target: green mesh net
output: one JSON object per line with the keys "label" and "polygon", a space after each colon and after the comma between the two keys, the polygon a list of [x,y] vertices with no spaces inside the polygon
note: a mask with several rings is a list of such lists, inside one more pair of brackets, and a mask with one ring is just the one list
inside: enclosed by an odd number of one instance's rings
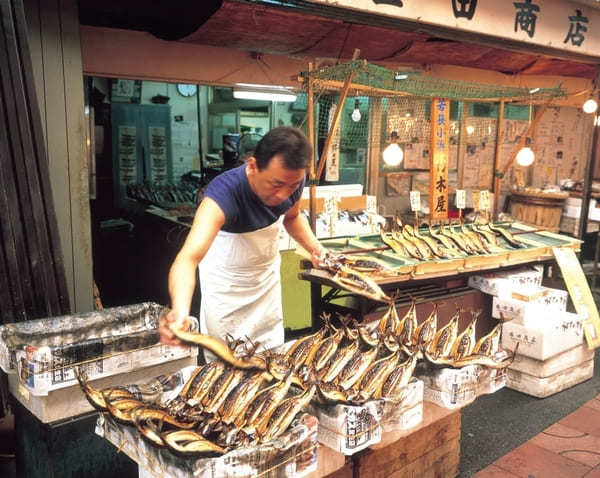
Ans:
{"label": "green mesh net", "polygon": [[[553,99],[567,97],[562,87],[534,89],[510,87],[431,77],[414,71],[395,71],[359,60],[301,73],[304,88],[295,104],[307,107],[308,78],[312,80],[313,91],[315,135],[318,149],[322,148],[328,135],[346,78],[353,72],[351,85],[341,113],[340,128],[335,142],[339,161],[339,176],[327,179],[324,174],[321,182],[330,183],[365,182],[366,157],[374,145],[380,153],[390,143],[392,135],[403,150],[404,158],[401,165],[389,167],[380,160],[380,172],[412,171],[412,189],[420,189],[427,194],[429,159],[430,131],[429,123],[431,98],[442,97],[450,100],[450,124],[449,183],[452,189],[458,187],[469,189],[491,189],[492,185],[500,98],[505,100],[504,129],[498,169],[507,161],[514,146],[527,127],[536,105],[550,103]],[[511,180],[503,182],[503,187],[510,185]],[[307,117],[301,125],[306,129]],[[507,175],[512,178],[512,168]]]}

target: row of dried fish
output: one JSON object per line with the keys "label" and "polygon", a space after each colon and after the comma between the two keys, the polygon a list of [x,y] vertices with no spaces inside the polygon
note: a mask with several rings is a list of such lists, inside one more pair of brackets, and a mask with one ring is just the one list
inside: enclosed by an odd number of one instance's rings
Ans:
{"label": "row of dried fish", "polygon": [[409,225],[403,225],[398,219],[396,225],[388,234],[381,228],[380,233],[382,241],[387,245],[400,257],[420,260],[447,259],[469,255],[494,253],[506,250],[506,246],[501,245],[496,236],[501,236],[510,249],[526,247],[524,243],[518,239],[505,228],[491,223],[473,223],[466,224],[462,222],[436,226],[428,225],[429,234],[423,234],[420,230]]}
{"label": "row of dried fish", "polygon": [[309,403],[316,391],[315,385],[302,390],[291,385],[298,378],[289,367],[285,377],[279,380],[267,371],[249,371],[234,367],[221,361],[215,361],[195,369],[190,378],[184,385],[178,396],[163,406],[143,402],[125,388],[110,388],[95,390],[87,384],[84,374],[77,373],[81,387],[89,401],[96,409],[108,413],[121,423],[136,426],[142,436],[156,446],[168,448],[177,454],[196,455],[212,455],[225,453],[230,449],[253,444],[266,443],[276,439],[286,431],[296,417]]}

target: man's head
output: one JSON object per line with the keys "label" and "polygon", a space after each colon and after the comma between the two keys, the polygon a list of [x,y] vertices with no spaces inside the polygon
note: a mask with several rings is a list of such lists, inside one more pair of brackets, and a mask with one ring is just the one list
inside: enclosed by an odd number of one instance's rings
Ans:
{"label": "man's head", "polygon": [[253,156],[248,159],[246,171],[251,188],[254,192],[265,205],[272,206],[279,205],[291,195],[299,186],[306,174],[306,169],[310,162],[312,152],[312,148],[307,138],[300,130],[290,127],[279,127],[273,129],[262,138],[257,145]]}

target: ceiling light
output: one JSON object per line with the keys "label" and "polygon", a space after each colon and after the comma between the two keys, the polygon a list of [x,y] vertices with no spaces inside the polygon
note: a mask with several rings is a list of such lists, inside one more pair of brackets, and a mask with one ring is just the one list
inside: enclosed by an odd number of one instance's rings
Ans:
{"label": "ceiling light", "polygon": [[383,157],[384,163],[388,166],[393,167],[398,166],[402,162],[403,158],[403,152],[400,146],[397,144],[398,136],[397,132],[393,131],[391,134],[390,143],[383,151]]}
{"label": "ceiling light", "polygon": [[466,132],[470,135],[472,135],[474,132],[474,126],[470,125],[469,124],[466,128]]}
{"label": "ceiling light", "polygon": [[596,100],[590,97],[587,101],[585,101],[582,108],[585,113],[590,114],[594,113],[597,111],[598,107]]}
{"label": "ceiling light", "polygon": [[361,114],[359,109],[360,103],[360,102],[357,98],[355,101],[354,109],[351,115],[351,119],[355,122],[359,122],[361,119]]}
{"label": "ceiling light", "polygon": [[296,100],[297,96],[289,87],[277,86],[254,84],[238,83],[233,87],[233,96],[237,99],[244,99],[270,101],[288,102],[292,102]]}
{"label": "ceiling light", "polygon": [[526,145],[520,149],[516,156],[516,160],[519,165],[524,167],[529,166],[534,162],[535,158],[535,154],[530,146],[531,142],[531,138],[526,138]]}
{"label": "ceiling light", "polygon": [[404,73],[399,73],[399,72],[395,74],[395,79],[398,80],[404,80],[408,78],[408,74]]}
{"label": "ceiling light", "polygon": [[536,93],[540,91],[540,89],[541,88],[538,87],[534,88],[530,90],[529,91],[530,94],[532,94]]}

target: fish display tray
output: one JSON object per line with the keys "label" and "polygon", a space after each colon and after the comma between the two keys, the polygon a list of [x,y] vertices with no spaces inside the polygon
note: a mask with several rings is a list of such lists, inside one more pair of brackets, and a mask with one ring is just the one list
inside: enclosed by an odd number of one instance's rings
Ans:
{"label": "fish display tray", "polygon": [[554,312],[550,317],[546,317],[539,328],[527,327],[511,321],[502,324],[502,348],[513,350],[518,346],[518,353],[537,360],[545,360],[572,348],[582,344],[584,340],[583,319],[579,315],[567,312]]}
{"label": "fish display tray", "polygon": [[539,398],[544,398],[559,392],[587,380],[593,376],[594,372],[594,360],[592,359],[574,366],[550,376],[542,378],[533,376],[519,371],[509,369],[507,372],[507,387]]}
{"label": "fish display tray", "polygon": [[415,375],[424,382],[424,400],[449,409],[456,409],[461,408],[473,402],[478,396],[493,393],[502,388],[506,385],[506,374],[505,369],[492,369],[478,365],[471,365],[457,369],[429,367],[425,365],[415,370]]}
{"label": "fish display tray", "polygon": [[[17,400],[43,423],[52,423],[94,411],[78,384],[50,391],[44,396],[32,394],[27,387],[22,384],[17,374],[8,374],[9,391]],[[149,377],[170,374],[188,366],[196,364],[197,357],[193,356],[186,357],[147,367],[137,368],[127,373],[122,373],[95,380],[89,382],[92,387],[100,389],[105,387],[147,383]]]}
{"label": "fish display tray", "polygon": [[374,400],[358,406],[338,404],[325,406],[321,405],[314,405],[311,411],[319,419],[319,427],[318,438],[319,442],[333,449],[346,455],[351,455],[381,441],[382,433],[397,430],[407,430],[416,426],[421,422],[423,415],[423,381],[413,378],[406,388],[406,394],[403,400],[399,403],[386,400]]}
{"label": "fish display tray", "polygon": [[[106,414],[100,412],[96,427],[96,434],[103,437],[136,462],[146,476],[178,478],[191,478],[200,476],[210,478],[220,478],[224,477],[241,478],[259,477],[263,478],[300,477],[308,476],[317,469],[317,436],[318,422],[316,417],[306,413],[298,417],[289,429],[272,442],[258,446],[235,449],[221,456],[210,458],[195,458],[178,456],[165,449],[156,447],[142,438],[135,427],[118,423]],[[174,384],[174,386],[153,397],[152,403],[163,404],[177,395],[196,367],[185,367],[171,377],[160,380],[161,384]]]}
{"label": "fish display tray", "polygon": [[[405,282],[416,279],[420,280],[470,272],[497,269],[523,264],[553,259],[552,247],[565,247],[579,250],[581,241],[573,238],[545,231],[539,231],[522,224],[514,223],[510,225],[504,224],[511,233],[519,233],[519,239],[527,245],[524,249],[507,249],[494,253],[460,257],[448,259],[435,259],[424,261],[401,257],[388,250],[381,250],[385,245],[378,234],[322,239],[321,244],[333,253],[349,252],[365,250],[364,256],[376,259],[396,273],[391,275],[370,274],[371,278],[381,286]],[[332,287],[345,289],[344,285],[332,280],[332,275],[326,271],[313,268],[309,261],[304,261],[301,265],[306,269],[299,274],[301,279]],[[424,235],[430,235],[423,227],[419,232]],[[503,239],[498,238],[499,242],[504,245]],[[301,250],[297,249],[298,254],[304,255]],[[541,272],[539,277],[538,286],[541,282]]]}
{"label": "fish display tray", "polygon": [[[88,379],[92,380],[110,376],[169,361],[198,356],[197,346],[178,347],[161,344],[157,328],[159,319],[164,307],[154,303],[143,303],[75,315],[55,317],[0,326],[0,348],[1,366],[9,374],[17,374],[22,384],[32,395],[47,395],[50,391],[72,386],[77,383],[74,372],[76,367],[86,372]],[[197,321],[193,325],[197,330]]]}
{"label": "fish display tray", "polygon": [[517,353],[514,360],[509,367],[509,369],[536,377],[543,378],[549,377],[572,367],[588,361],[594,359],[594,350],[590,350],[586,344],[582,344],[554,356],[546,360],[537,360]]}

